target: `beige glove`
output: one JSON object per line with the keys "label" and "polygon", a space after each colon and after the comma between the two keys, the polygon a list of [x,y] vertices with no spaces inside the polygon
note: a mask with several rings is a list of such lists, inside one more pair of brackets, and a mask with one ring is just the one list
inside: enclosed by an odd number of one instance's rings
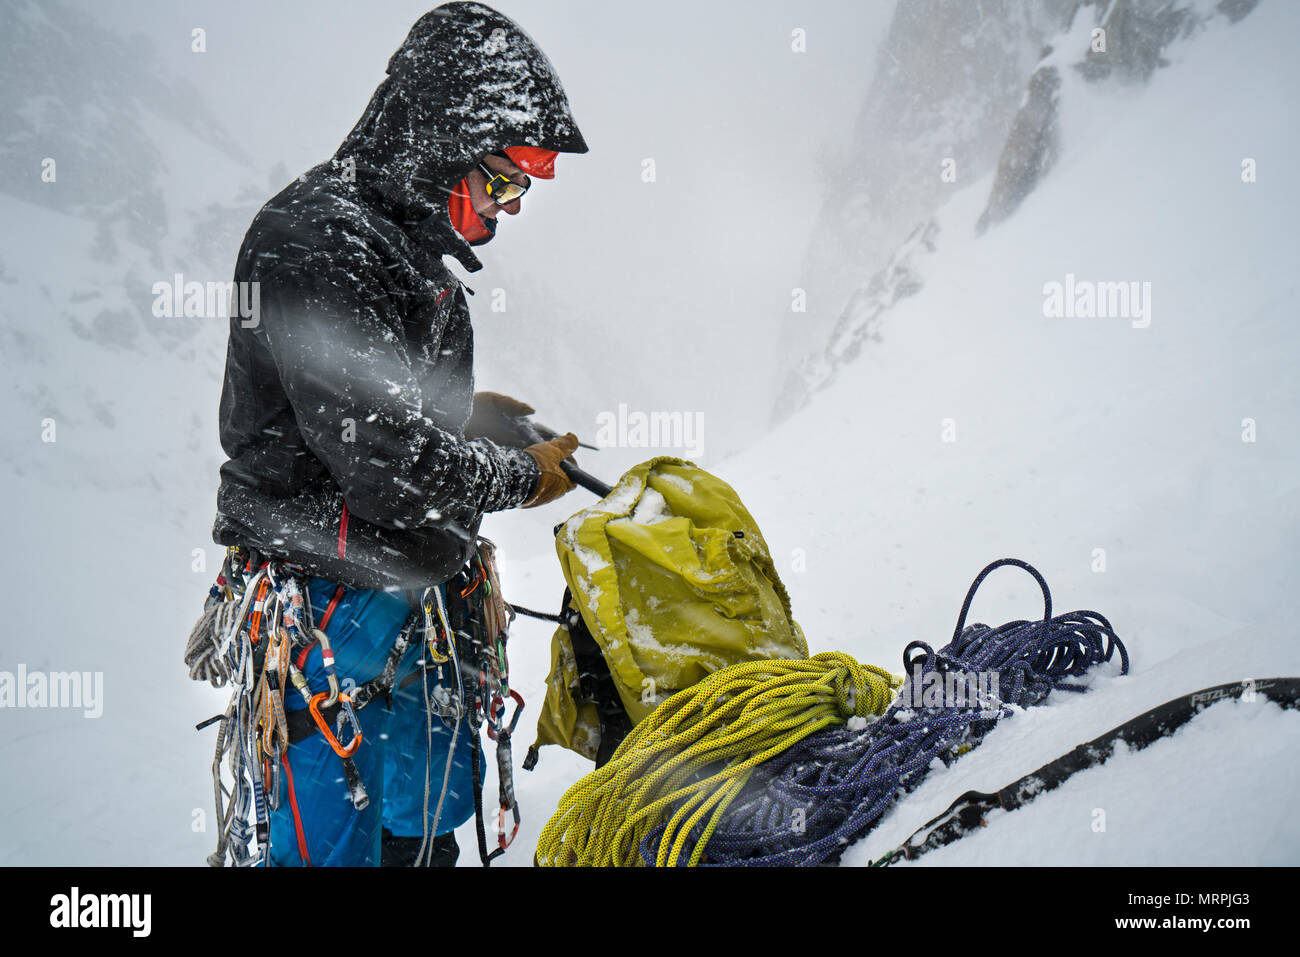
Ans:
{"label": "beige glove", "polygon": [[560,463],[571,456],[580,445],[576,435],[570,432],[549,441],[529,446],[525,450],[537,463],[540,474],[536,488],[532,495],[521,507],[528,508],[539,506],[555,500],[573,489],[575,485],[562,470]]}
{"label": "beige glove", "polygon": [[513,421],[532,415],[536,411],[526,403],[505,395],[493,392],[478,392],[474,395],[471,416],[464,429],[466,439],[487,438],[499,445],[521,448],[524,444],[520,439]]}

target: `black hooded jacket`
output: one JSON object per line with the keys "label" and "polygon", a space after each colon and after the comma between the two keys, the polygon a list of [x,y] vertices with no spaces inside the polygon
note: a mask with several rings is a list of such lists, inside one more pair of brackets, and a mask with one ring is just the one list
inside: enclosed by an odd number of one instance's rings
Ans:
{"label": "black hooded jacket", "polygon": [[258,283],[255,317],[232,316],[220,413],[220,438],[229,460],[222,466],[214,540],[221,545],[243,544],[356,588],[419,588],[448,579],[470,557],[482,513],[518,506],[530,496],[538,479],[537,465],[525,452],[462,436],[473,397],[473,335],[463,288],[441,260],[452,254],[471,272],[482,265],[449,223],[448,193],[488,153],[513,145],[579,153],[587,151],[553,67],[533,41],[511,20],[479,3],[448,3],[421,17],[389,63],[387,73],[360,121],[332,159],[306,173],[262,207],[248,230],[235,267],[236,283]]}

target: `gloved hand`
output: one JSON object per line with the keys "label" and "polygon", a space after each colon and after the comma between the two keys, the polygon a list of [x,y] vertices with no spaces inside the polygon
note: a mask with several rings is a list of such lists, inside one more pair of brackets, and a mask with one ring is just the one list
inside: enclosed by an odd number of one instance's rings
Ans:
{"label": "gloved hand", "polygon": [[464,429],[466,439],[487,438],[500,445],[520,448],[524,443],[514,426],[514,421],[532,414],[536,411],[524,402],[505,395],[493,392],[476,392],[474,397],[471,415]]}
{"label": "gloved hand", "polygon": [[580,444],[576,436],[571,432],[550,441],[529,446],[524,450],[536,461],[540,473],[537,485],[532,495],[521,507],[528,508],[539,506],[551,502],[572,490],[575,486],[561,468],[561,462],[570,457]]}

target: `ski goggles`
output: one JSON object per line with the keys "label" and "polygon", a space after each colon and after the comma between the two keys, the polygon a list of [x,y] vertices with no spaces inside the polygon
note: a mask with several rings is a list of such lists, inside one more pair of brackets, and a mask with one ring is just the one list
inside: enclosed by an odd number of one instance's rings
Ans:
{"label": "ski goggles", "polygon": [[[517,183],[505,176],[492,170],[481,161],[477,167],[487,178],[486,191],[497,205],[505,206],[523,196],[530,186]],[[514,162],[504,153],[498,152],[492,154]]]}

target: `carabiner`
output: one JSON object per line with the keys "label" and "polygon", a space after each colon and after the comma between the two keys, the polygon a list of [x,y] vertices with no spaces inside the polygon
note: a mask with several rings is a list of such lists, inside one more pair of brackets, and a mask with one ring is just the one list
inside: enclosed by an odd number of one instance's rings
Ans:
{"label": "carabiner", "polygon": [[336,734],[331,731],[320,711],[320,703],[330,696],[330,692],[321,692],[313,696],[309,704],[310,714],[329,745],[341,757],[351,757],[356,751],[362,741],[362,733],[351,705],[351,697],[345,693],[340,693],[338,697],[342,706],[339,725],[341,729],[344,720],[351,722],[354,734],[352,741],[346,746],[340,743]]}
{"label": "carabiner", "polygon": [[278,809],[281,803],[281,784],[280,765],[281,751],[279,742],[276,742],[269,756],[264,759],[264,780],[269,780],[266,789],[266,798],[269,809],[273,811]]}
{"label": "carabiner", "polygon": [[521,713],[525,706],[525,702],[521,694],[516,690],[511,689],[509,692],[510,697],[515,701],[516,707],[508,726],[507,727],[507,732],[513,734],[520,718]]}
{"label": "carabiner", "polygon": [[[505,707],[505,700],[499,694],[491,699],[485,730],[491,740],[497,740],[498,730],[502,726]],[[509,695],[516,703],[516,708],[509,723],[505,728],[506,734],[513,734],[518,723],[522,711],[526,703],[518,691],[510,690]]]}
{"label": "carabiner", "polygon": [[[441,664],[449,660],[450,649],[449,638],[450,630],[441,593],[439,586],[432,586],[425,590],[421,603],[424,616],[424,639],[431,659],[434,663]],[[438,617],[441,629],[434,623],[434,604],[429,597],[431,592],[437,600]],[[439,640],[447,645],[449,653],[445,654],[438,649]]]}
{"label": "carabiner", "polygon": [[499,711],[504,713],[504,700],[499,696],[493,696],[489,704],[485,724],[485,730],[490,740],[496,741],[498,736],[496,730],[500,725]]}
{"label": "carabiner", "polygon": [[[499,808],[497,828],[499,848],[503,851],[507,849],[516,837],[519,830],[521,819],[517,804],[512,808],[504,806]],[[507,813],[513,811],[514,819],[514,826],[509,836],[505,836],[506,818]]]}
{"label": "carabiner", "polygon": [[484,580],[484,576],[481,567],[474,568],[474,574],[472,579],[466,587],[459,592],[461,598],[466,598],[475,591]]}
{"label": "carabiner", "polygon": [[320,628],[313,628],[313,637],[320,643],[322,655],[322,664],[329,689],[327,696],[326,707],[330,707],[338,703],[341,697],[340,686],[335,666],[335,661],[329,637]]}

